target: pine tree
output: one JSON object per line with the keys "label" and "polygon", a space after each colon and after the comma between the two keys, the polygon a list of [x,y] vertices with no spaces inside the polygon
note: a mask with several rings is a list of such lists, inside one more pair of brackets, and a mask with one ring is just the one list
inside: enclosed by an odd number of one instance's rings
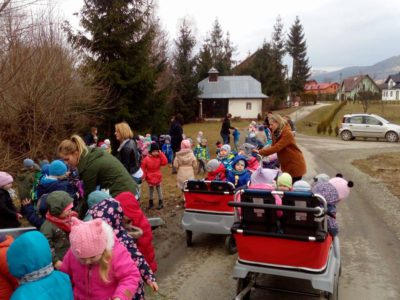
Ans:
{"label": "pine tree", "polygon": [[292,93],[296,95],[304,91],[304,85],[310,75],[310,66],[308,65],[307,50],[306,42],[302,24],[297,16],[294,23],[290,29],[286,46],[288,52],[293,59],[292,76],[290,85],[290,89]]}
{"label": "pine tree", "polygon": [[165,62],[155,60],[158,56],[154,51],[154,44],[157,33],[156,24],[152,18],[153,8],[147,1],[139,0],[86,0],[81,12],[81,24],[87,34],[80,32],[74,33],[69,29],[69,37],[74,46],[82,50],[85,55],[84,65],[88,73],[93,69],[101,69],[100,75],[97,79],[109,86],[110,90],[109,96],[113,103],[109,113],[107,128],[111,132],[115,123],[124,120],[136,129],[153,128],[153,121],[159,123],[160,119],[165,118],[165,114],[160,116],[155,112],[163,112],[165,91],[157,91],[157,79],[165,66]]}
{"label": "pine tree", "polygon": [[194,121],[198,111],[197,95],[198,97],[197,77],[195,72],[196,60],[193,52],[196,44],[196,40],[188,22],[185,18],[181,24],[179,30],[179,35],[175,42],[175,49],[173,57],[173,68],[175,87],[175,94],[173,98],[173,109],[175,114],[180,113],[185,116],[185,121]]}

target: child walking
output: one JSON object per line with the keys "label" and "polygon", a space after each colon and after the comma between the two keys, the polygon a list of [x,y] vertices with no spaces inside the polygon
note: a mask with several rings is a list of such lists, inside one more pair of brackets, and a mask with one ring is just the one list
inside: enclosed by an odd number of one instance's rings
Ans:
{"label": "child walking", "polygon": [[13,177],[6,172],[0,172],[0,216],[1,214],[0,223],[0,228],[9,228],[18,227],[21,225],[19,221],[22,217],[22,215],[18,213],[16,208],[13,203],[9,191],[12,187],[13,181]]}
{"label": "child walking", "polygon": [[162,151],[165,155],[167,157],[168,163],[172,168],[173,158],[173,153],[171,145],[171,136],[167,135],[165,135],[164,138],[164,143],[162,146]]}
{"label": "child walking", "polygon": [[177,185],[179,189],[183,190],[184,186],[184,182],[187,180],[193,179],[195,178],[194,174],[194,170],[197,164],[196,159],[192,150],[191,149],[191,145],[189,140],[186,139],[181,142],[181,151],[176,152],[176,156],[174,162],[174,166],[177,171]]}
{"label": "child walking", "polygon": [[149,188],[149,202],[148,209],[152,209],[154,206],[153,198],[154,194],[154,188],[156,188],[159,200],[157,209],[161,209],[164,207],[163,202],[163,196],[161,186],[162,178],[161,167],[167,165],[168,161],[166,157],[163,152],[161,152],[157,143],[152,143],[150,149],[149,155],[144,158],[141,168],[142,168],[144,174],[143,177],[145,181],[147,181]]}
{"label": "child walking", "polygon": [[96,219],[88,222],[82,222],[76,218],[72,218],[71,232],[69,237],[71,246],[64,258],[62,265],[61,270],[69,275],[72,280],[74,299],[78,300],[89,299],[114,299],[131,300],[136,292],[140,279],[140,274],[127,249],[116,239],[110,226],[100,219]]}
{"label": "child walking", "polygon": [[237,152],[239,147],[240,132],[236,127],[233,131],[232,136],[233,134],[234,143],[234,147],[236,152]]}
{"label": "child walking", "polygon": [[209,150],[207,144],[207,139],[203,138],[202,138],[199,144],[195,147],[194,152],[194,154],[197,160],[198,164],[198,170],[197,174],[199,175],[202,170],[203,174],[207,172],[206,170],[206,166],[207,162],[210,158]]}

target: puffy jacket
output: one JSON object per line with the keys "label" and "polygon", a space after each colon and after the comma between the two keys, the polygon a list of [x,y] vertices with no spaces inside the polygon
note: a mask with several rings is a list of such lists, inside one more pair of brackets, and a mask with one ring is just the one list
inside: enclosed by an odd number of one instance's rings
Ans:
{"label": "puffy jacket", "polygon": [[140,251],[149,265],[154,274],[157,270],[157,266],[153,244],[152,245],[153,238],[151,226],[148,220],[141,209],[139,203],[133,194],[129,192],[124,192],[115,197],[115,199],[120,202],[124,215],[132,221],[132,225],[138,227],[143,230],[143,234],[137,241],[137,245]]}
{"label": "puffy jacket", "polygon": [[[27,281],[21,284],[12,295],[11,300],[28,300],[32,299],[49,300],[72,300],[73,296],[71,282],[68,276],[61,272],[53,270],[51,265],[52,259],[49,244],[45,237],[39,231],[31,231],[21,235],[12,243],[7,252],[7,260],[9,267],[10,273],[15,277],[23,280],[25,275],[37,272],[37,280],[31,281]],[[40,275],[39,270],[40,270],[43,275]],[[44,269],[48,272],[43,273]]]}
{"label": "puffy jacket", "polygon": [[248,157],[247,161],[248,163],[247,169],[251,171],[252,172],[253,172],[259,168],[260,164],[257,159],[258,158],[252,157]]}
{"label": "puffy jacket", "polygon": [[226,179],[226,170],[223,164],[221,163],[218,168],[214,171],[208,172],[207,177],[204,179],[208,180],[213,181],[211,180],[225,181]]}
{"label": "puffy jacket", "polygon": [[82,264],[79,261],[74,255],[70,249],[64,258],[61,271],[66,273],[70,276],[74,289],[74,300],[102,300],[113,299],[118,297],[124,300],[131,300],[137,289],[140,278],[140,274],[127,249],[115,239],[112,251],[112,257],[108,276],[110,282],[106,283],[101,279],[99,269],[99,264],[90,265]]}
{"label": "puffy jacket", "polygon": [[31,197],[31,190],[32,192],[35,176],[35,170],[33,169],[25,169],[25,168],[21,170],[21,171],[16,177],[17,190],[19,198],[22,199],[28,198],[29,200]]}
{"label": "puffy jacket", "polygon": [[[232,170],[227,172],[227,180],[235,185],[235,187],[241,187],[246,185],[250,181],[251,177],[250,171],[246,169],[248,166],[247,158],[245,156],[239,155],[235,157],[236,158],[232,161],[232,165],[233,169]],[[239,172],[234,169],[236,163],[240,160],[244,161],[245,167],[244,171]]]}
{"label": "puffy jacket", "polygon": [[9,300],[13,292],[18,286],[18,282],[15,277],[10,274],[7,263],[6,253],[9,247],[14,240],[13,236],[7,235],[5,240],[0,243],[0,300]]}
{"label": "puffy jacket", "polygon": [[0,188],[0,228],[9,228],[18,227],[22,224],[17,220],[17,211],[15,207],[8,191]]}
{"label": "puffy jacket", "polygon": [[157,156],[149,155],[144,158],[141,168],[142,168],[144,174],[143,177],[148,183],[148,184],[153,186],[160,185],[162,180],[161,166],[165,166],[168,162],[166,157],[165,154],[160,151],[158,158]]}
{"label": "puffy jacket", "polygon": [[186,180],[193,179],[195,178],[194,173],[194,169],[197,165],[197,161],[191,149],[183,149],[183,150],[176,152],[176,156],[173,164],[174,166],[177,170],[177,186],[181,189],[183,189],[183,184]]}
{"label": "puffy jacket", "polygon": [[138,146],[135,140],[131,139],[128,140],[123,142],[124,143],[122,147],[123,148],[118,149],[118,152],[117,157],[129,173],[130,174],[134,174],[139,170],[140,166],[141,157],[139,157],[140,153],[138,149]]}
{"label": "puffy jacket", "polygon": [[37,187],[37,199],[39,199],[42,195],[52,193],[50,192],[59,191],[64,191],[68,193],[73,199],[77,199],[77,194],[76,196],[77,191],[76,187],[70,182],[66,179],[60,179],[62,180],[50,178],[46,176],[43,176],[40,181]]}

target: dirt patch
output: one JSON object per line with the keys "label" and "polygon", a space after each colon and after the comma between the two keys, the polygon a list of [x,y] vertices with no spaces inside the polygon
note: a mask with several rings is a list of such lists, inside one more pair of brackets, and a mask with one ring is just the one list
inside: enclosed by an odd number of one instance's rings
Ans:
{"label": "dirt patch", "polygon": [[394,153],[388,153],[376,155],[371,156],[366,159],[355,160],[352,164],[358,168],[363,172],[367,174],[378,181],[383,182],[387,187],[396,197],[400,197],[400,181],[398,180],[399,176],[400,168],[400,156],[398,152]]}

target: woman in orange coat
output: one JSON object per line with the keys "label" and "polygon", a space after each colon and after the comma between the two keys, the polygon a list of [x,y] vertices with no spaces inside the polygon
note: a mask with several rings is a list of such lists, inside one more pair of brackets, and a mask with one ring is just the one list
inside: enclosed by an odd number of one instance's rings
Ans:
{"label": "woman in orange coat", "polygon": [[12,236],[8,235],[6,236],[0,234],[0,300],[9,300],[13,292],[17,288],[18,284],[17,279],[12,276],[9,272],[6,257],[6,253],[9,247],[14,240]]}
{"label": "woman in orange coat", "polygon": [[292,177],[294,182],[302,179],[302,177],[306,172],[306,165],[304,157],[301,151],[296,144],[295,139],[292,133],[290,125],[278,114],[272,114],[269,118],[270,128],[273,134],[273,142],[271,147],[265,148],[258,151],[254,150],[261,155],[266,156],[271,154],[276,153],[280,162],[282,171],[289,173]]}

